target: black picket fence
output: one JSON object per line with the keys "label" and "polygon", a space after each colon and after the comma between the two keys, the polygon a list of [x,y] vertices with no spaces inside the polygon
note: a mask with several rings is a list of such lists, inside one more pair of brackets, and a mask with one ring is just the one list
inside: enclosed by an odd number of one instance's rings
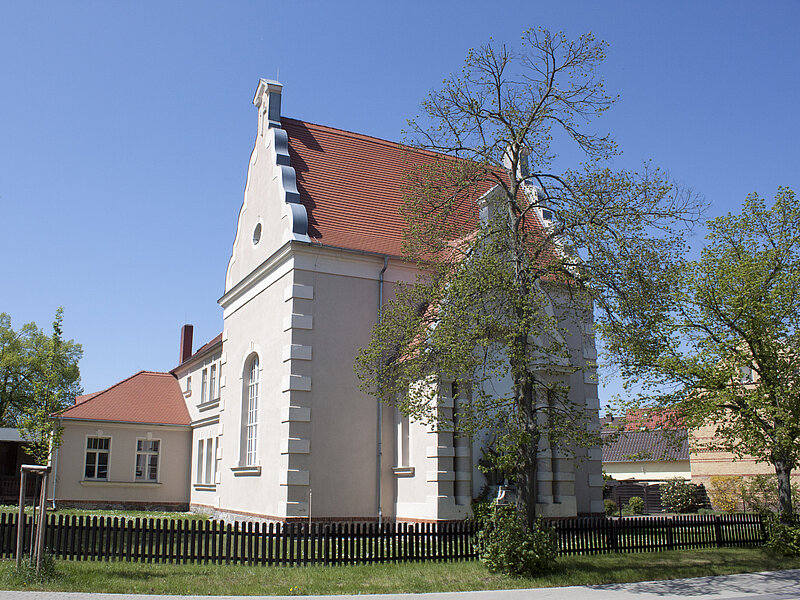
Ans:
{"label": "black picket fence", "polygon": [[553,523],[559,538],[559,549],[561,555],[621,552],[639,552],[724,547],[755,547],[764,544],[766,533],[761,516],[756,514],[733,514],[729,515],[681,515],[666,517],[645,517],[568,519]]}
{"label": "black picket fence", "polygon": [[[270,523],[204,521],[176,519],[142,519],[49,515],[45,536],[46,550],[57,558],[75,560],[119,560],[164,563],[198,563],[294,566],[311,564],[332,565],[393,562],[477,559],[474,543],[475,527],[465,522],[429,524],[323,523]],[[759,515],[704,516],[648,517],[619,519],[583,518],[553,521],[562,555],[736,546],[748,547],[761,545],[764,540],[764,528]],[[0,557],[15,557],[17,515],[4,512],[0,517]],[[27,516],[25,536],[27,553],[32,520]]]}

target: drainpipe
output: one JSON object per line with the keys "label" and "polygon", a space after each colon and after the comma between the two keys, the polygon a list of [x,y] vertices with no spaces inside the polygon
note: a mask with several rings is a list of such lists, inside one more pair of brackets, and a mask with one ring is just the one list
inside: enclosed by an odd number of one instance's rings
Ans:
{"label": "drainpipe", "polygon": [[[383,404],[380,398],[381,383],[379,378],[378,385],[379,396],[377,404],[377,456],[376,479],[377,509],[378,525],[382,525],[382,484],[381,480],[382,476],[382,426]],[[378,324],[382,319],[383,289],[384,275],[388,265],[388,256],[385,255],[383,267],[379,273],[378,284],[378,305],[377,314]]]}
{"label": "drainpipe", "polygon": [[[52,470],[53,476],[52,480],[53,484],[52,490],[51,509],[56,511],[56,492],[57,478],[58,452],[59,448],[57,445],[53,453],[52,466]],[[57,427],[60,428],[62,427],[63,419],[60,415],[58,418],[58,423]]]}

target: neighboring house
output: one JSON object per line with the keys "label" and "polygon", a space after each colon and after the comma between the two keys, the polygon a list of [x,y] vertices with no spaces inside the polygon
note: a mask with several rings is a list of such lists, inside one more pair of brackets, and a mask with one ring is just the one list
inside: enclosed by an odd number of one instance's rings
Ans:
{"label": "neighboring house", "polygon": [[[20,480],[20,467],[24,464],[33,464],[34,460],[26,451],[25,447],[27,442],[22,438],[17,428],[0,428],[0,502],[16,504],[19,500]],[[34,498],[35,493],[36,478],[28,478],[26,485],[26,497]]]}
{"label": "neighboring house", "polygon": [[[710,478],[714,476],[731,476],[746,477],[764,474],[775,476],[775,470],[772,464],[765,462],[756,462],[755,458],[747,457],[736,458],[732,453],[709,448],[709,444],[713,444],[715,433],[715,426],[712,424],[690,430],[690,443],[691,451],[690,458],[692,483],[703,484],[708,488]],[[792,472],[792,481],[800,484],[800,471],[796,470]]]}
{"label": "neighboring house", "polygon": [[603,469],[605,474],[618,481],[631,480],[642,483],[663,483],[667,478],[680,477],[686,480],[691,479],[691,475],[687,432],[684,428],[679,430],[623,431],[608,437],[608,443],[603,446]]}
{"label": "neighboring house", "polygon": [[55,452],[52,461],[55,473],[53,497],[57,505],[77,507],[110,507],[167,510],[189,510],[189,473],[192,435],[189,414],[176,378],[171,374],[142,371],[103,391],[78,397],[75,405],[62,412],[58,418],[63,429],[62,445]]}
{"label": "neighboring house", "polygon": [[[414,282],[417,267],[402,260],[401,241],[405,223],[399,212],[408,165],[432,160],[433,154],[413,151],[398,144],[324,126],[281,117],[281,84],[261,79],[254,100],[258,113],[257,133],[222,298],[223,332],[193,354],[191,325],[182,329],[179,364],[170,374],[159,374],[162,387],[146,408],[131,388],[118,403],[111,387],[64,412],[65,442],[59,452],[56,500],[115,501],[123,497],[156,504],[176,503],[181,485],[192,509],[220,517],[271,520],[370,520],[431,521],[463,519],[486,481],[475,466],[482,452],[479,442],[454,439],[453,432],[435,432],[383,406],[359,390],[352,366],[357,350],[368,343],[381,298],[389,300],[397,283]],[[546,447],[539,463],[539,510],[546,515],[598,514],[603,512],[600,448],[578,449],[576,458]],[[571,400],[585,407],[585,427],[598,428],[598,403],[591,310],[582,322],[569,323],[569,344],[575,368],[563,369]],[[160,438],[158,484],[138,481],[134,454],[140,441]],[[155,412],[161,392],[170,407],[182,402],[186,415],[165,423]],[[452,385],[441,381],[439,407],[447,410],[469,398],[453,397]],[[109,467],[104,480],[96,469],[102,449]],[[102,408],[107,401],[119,406],[119,413]],[[175,485],[174,501],[165,495]]]}

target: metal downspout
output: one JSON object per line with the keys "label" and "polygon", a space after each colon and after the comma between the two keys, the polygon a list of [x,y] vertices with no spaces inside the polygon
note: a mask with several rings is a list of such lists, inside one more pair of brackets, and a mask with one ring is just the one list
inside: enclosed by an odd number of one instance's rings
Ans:
{"label": "metal downspout", "polygon": [[[53,453],[52,468],[53,477],[52,480],[53,485],[52,489],[52,493],[51,506],[52,510],[56,510],[56,494],[57,476],[58,454],[59,448],[57,445]],[[63,426],[63,418],[59,415],[58,419],[58,423],[57,427],[60,428]]]}
{"label": "metal downspout", "polygon": [[[376,482],[377,510],[378,524],[382,525],[382,430],[383,403],[380,398],[381,382],[379,377],[378,386],[377,419],[377,451]],[[377,322],[380,323],[382,318],[383,290],[384,274],[388,265],[388,256],[384,255],[384,264],[379,274],[378,283],[378,297]]]}

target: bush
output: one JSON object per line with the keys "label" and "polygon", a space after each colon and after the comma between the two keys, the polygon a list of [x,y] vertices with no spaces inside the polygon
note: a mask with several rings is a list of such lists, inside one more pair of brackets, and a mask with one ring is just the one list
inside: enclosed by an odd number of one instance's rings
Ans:
{"label": "bush", "polygon": [[742,495],[742,481],[740,477],[736,476],[712,476],[709,480],[709,486],[708,491],[712,505],[718,510],[728,513],[732,513],[739,508],[740,502]]}
{"label": "bush", "polygon": [[[779,508],[777,475],[762,474],[745,478],[742,483],[741,492],[744,505],[746,510],[767,514],[777,512]],[[800,490],[796,482],[791,483],[792,501],[796,512],[800,511]]]}
{"label": "bush", "polygon": [[680,477],[668,478],[660,487],[661,503],[664,509],[668,512],[683,513],[696,512],[699,507],[699,503],[697,499],[698,493],[698,486],[687,482]]}
{"label": "bush", "polygon": [[40,583],[45,583],[56,578],[57,574],[55,560],[53,555],[45,552],[42,557],[41,569],[37,574],[35,565],[31,563],[30,556],[26,555],[21,562],[19,568],[14,570],[14,575],[17,580],[25,585]]}
{"label": "bush", "polygon": [[606,516],[612,516],[618,513],[618,506],[615,501],[610,499],[605,499],[604,504],[605,512]]}
{"label": "bush", "polygon": [[776,515],[770,515],[767,519],[767,546],[772,550],[778,553],[788,556],[800,556],[800,522],[795,518],[792,524],[781,523]]}
{"label": "bush", "polygon": [[636,496],[630,498],[626,508],[628,513],[635,515],[639,515],[644,513],[645,503],[643,498]]}
{"label": "bush", "polygon": [[507,575],[533,575],[549,568],[557,558],[558,546],[555,531],[540,518],[536,522],[534,529],[529,531],[522,519],[518,516],[514,507],[495,505],[490,515],[485,518],[477,537],[477,547],[480,559],[493,572],[500,572]]}
{"label": "bush", "polygon": [[483,523],[490,515],[492,509],[493,503],[489,501],[477,499],[472,499],[472,517],[471,519],[479,529],[483,527]]}

